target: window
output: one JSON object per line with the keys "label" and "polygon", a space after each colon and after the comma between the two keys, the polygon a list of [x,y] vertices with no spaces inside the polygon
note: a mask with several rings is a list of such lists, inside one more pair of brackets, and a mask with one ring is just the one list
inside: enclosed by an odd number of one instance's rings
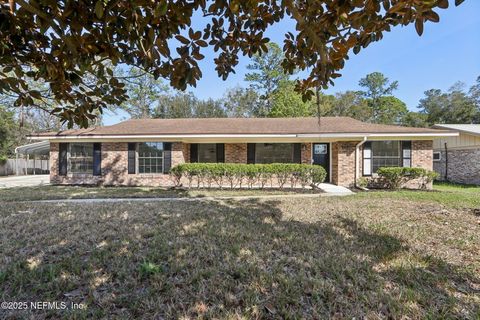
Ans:
{"label": "window", "polygon": [[293,144],[287,143],[257,143],[255,146],[255,163],[293,163]]}
{"label": "window", "polygon": [[216,163],[217,161],[217,145],[215,144],[205,144],[201,143],[203,144],[198,144],[198,162],[203,163]]}
{"label": "window", "polygon": [[161,142],[143,142],[138,144],[138,173],[143,174],[158,174],[163,173],[164,157],[164,144]]}
{"label": "window", "polygon": [[365,143],[363,150],[363,174],[367,176],[377,172],[378,169],[382,167],[411,167],[411,141],[373,141]]}
{"label": "window", "polygon": [[372,171],[375,172],[381,167],[398,167],[402,166],[400,155],[400,141],[376,141],[372,143]]}
{"label": "window", "polygon": [[402,154],[402,166],[405,167],[411,167],[411,153],[412,155],[411,148],[411,141],[403,141],[401,142]]}
{"label": "window", "polygon": [[439,152],[433,152],[433,161],[437,162],[441,160],[441,153]]}
{"label": "window", "polygon": [[327,154],[328,152],[328,148],[327,144],[322,144],[316,143],[318,144],[314,144],[314,154],[318,155],[323,154]]}
{"label": "window", "polygon": [[92,174],[93,170],[93,143],[69,143],[68,166],[68,172],[80,174]]}
{"label": "window", "polygon": [[363,150],[363,175],[370,176],[372,173],[372,164],[371,166],[372,160],[372,155],[371,144],[369,143],[365,143]]}

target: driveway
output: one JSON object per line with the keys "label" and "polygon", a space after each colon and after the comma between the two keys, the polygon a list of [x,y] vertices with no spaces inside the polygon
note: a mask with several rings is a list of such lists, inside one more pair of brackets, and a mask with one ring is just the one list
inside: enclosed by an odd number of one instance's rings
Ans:
{"label": "driveway", "polygon": [[0,188],[23,187],[32,186],[36,186],[45,185],[50,183],[50,179],[49,175],[29,175],[27,176],[18,176],[0,177]]}

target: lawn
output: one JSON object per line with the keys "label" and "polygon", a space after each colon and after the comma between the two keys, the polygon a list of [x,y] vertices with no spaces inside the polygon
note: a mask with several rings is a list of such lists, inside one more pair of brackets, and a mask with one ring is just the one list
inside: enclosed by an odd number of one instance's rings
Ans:
{"label": "lawn", "polygon": [[211,200],[120,203],[34,203],[6,201],[0,207],[0,289],[3,301],[60,301],[81,303],[86,306],[83,310],[17,311],[0,310],[0,317],[129,318],[211,318],[232,319],[261,318],[334,318],[338,319],[365,318],[480,318],[480,218],[475,213],[479,200],[464,200],[480,197],[480,189],[441,185],[433,192],[400,191],[363,193],[348,197],[322,197],[237,200]]}
{"label": "lawn", "polygon": [[48,200],[80,199],[117,198],[167,198],[190,197],[240,196],[279,195],[314,193],[318,193],[318,191],[303,189],[266,189],[262,190],[256,189],[243,189],[239,190],[223,189],[198,189],[194,188],[185,190],[181,189],[171,189],[156,187],[106,187],[84,186],[44,186],[13,188],[0,189],[0,201],[25,201]]}
{"label": "lawn", "polygon": [[414,201],[430,202],[434,202],[449,208],[480,208],[480,186],[464,185],[458,185],[446,183],[435,183],[433,191],[403,190],[393,192],[387,191],[378,191],[359,194],[359,196],[363,196],[369,198],[382,198],[386,196],[391,198]]}

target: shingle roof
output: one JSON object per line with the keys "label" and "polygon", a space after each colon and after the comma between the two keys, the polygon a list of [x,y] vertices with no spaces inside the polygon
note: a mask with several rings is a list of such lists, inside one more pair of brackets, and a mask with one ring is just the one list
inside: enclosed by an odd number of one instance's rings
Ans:
{"label": "shingle roof", "polygon": [[329,134],[358,133],[362,134],[373,133],[386,133],[390,134],[401,133],[440,133],[448,131],[428,128],[418,128],[366,123],[347,117],[313,117],[309,118],[224,118],[168,119],[132,119],[114,125],[94,128],[62,131],[58,132],[41,133],[31,136],[44,137],[81,136],[87,137],[91,136],[140,135],[172,135],[221,134]]}
{"label": "shingle roof", "polygon": [[434,125],[435,128],[444,129],[448,129],[457,131],[461,131],[467,133],[480,136],[480,124],[438,124]]}

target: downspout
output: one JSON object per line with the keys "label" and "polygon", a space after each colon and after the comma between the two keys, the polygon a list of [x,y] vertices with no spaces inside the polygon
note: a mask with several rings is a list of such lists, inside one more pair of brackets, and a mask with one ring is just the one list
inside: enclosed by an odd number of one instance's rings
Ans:
{"label": "downspout", "polygon": [[355,163],[354,186],[358,189],[357,182],[359,174],[359,149],[367,140],[367,136],[364,136],[362,141],[357,144],[355,148]]}
{"label": "downspout", "polygon": [[448,155],[447,142],[444,143],[445,153],[445,181],[448,181]]}

